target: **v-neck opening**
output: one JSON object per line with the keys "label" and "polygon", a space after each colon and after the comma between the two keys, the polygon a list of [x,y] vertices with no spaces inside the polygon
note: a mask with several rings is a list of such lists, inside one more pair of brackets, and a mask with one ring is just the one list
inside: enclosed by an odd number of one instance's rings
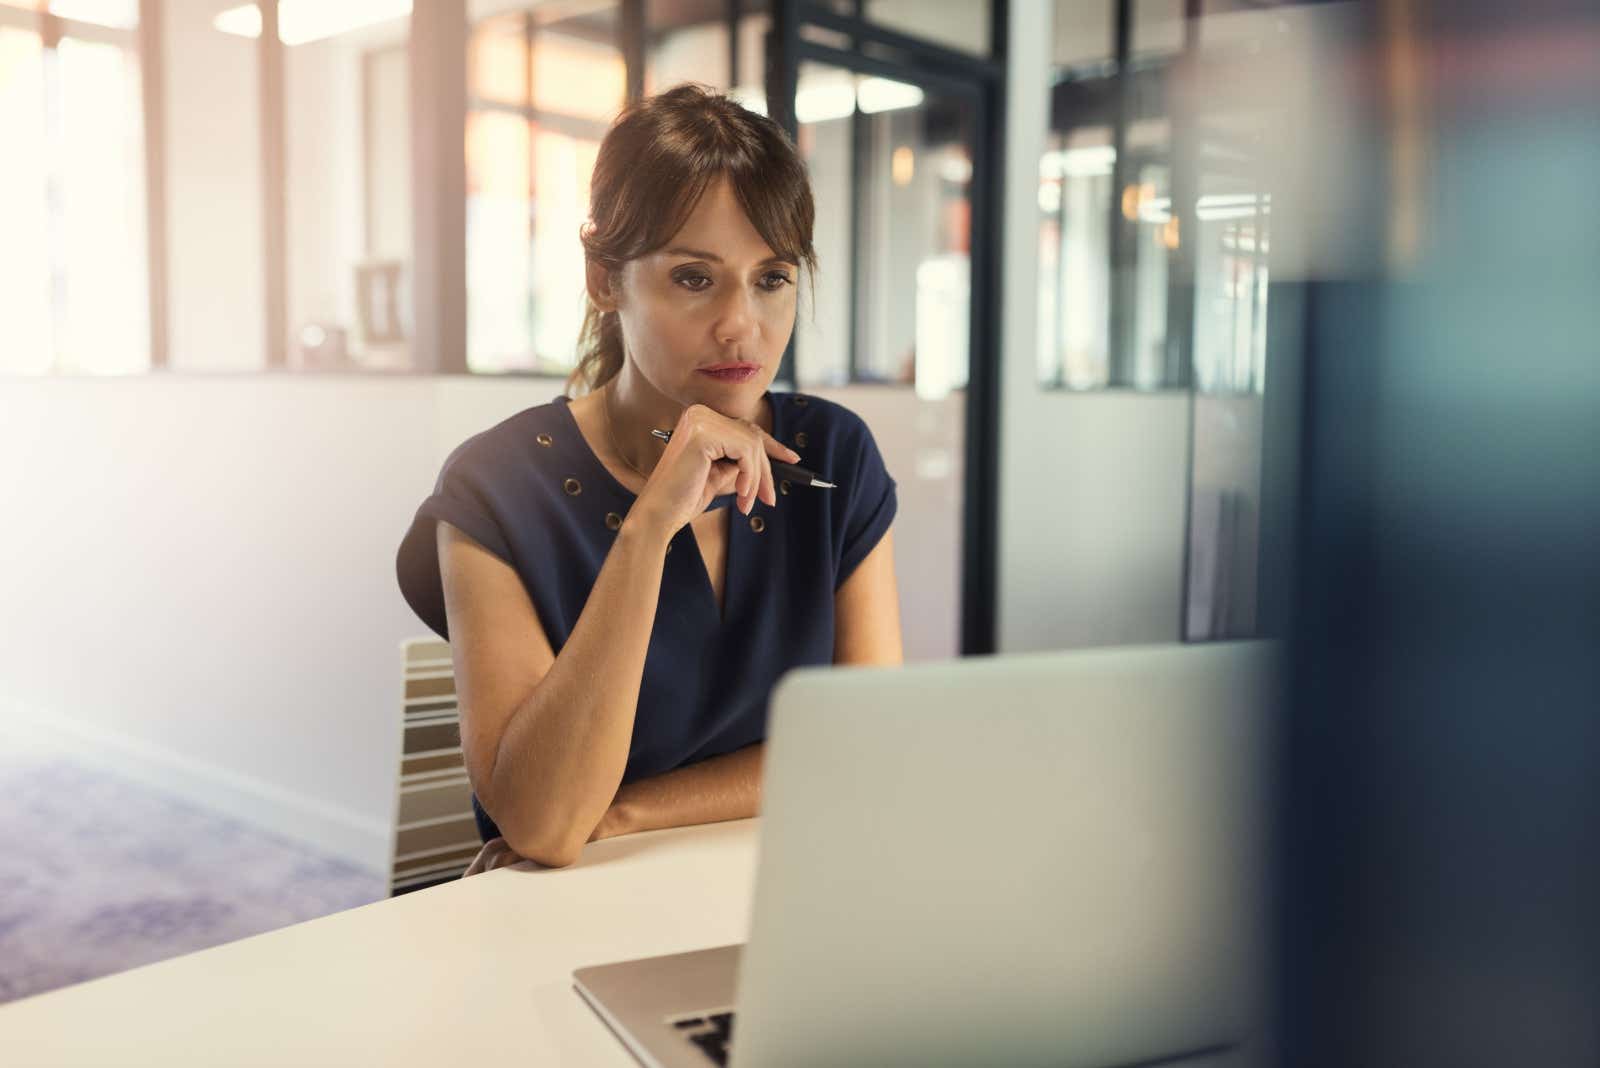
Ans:
{"label": "v-neck opening", "polygon": [[[734,559],[736,495],[731,493],[714,498],[705,512],[718,511],[718,501],[725,501],[730,514],[726,517],[726,537],[724,546],[722,599],[720,605],[704,553],[691,524],[687,524],[702,582],[701,589],[710,606],[711,615],[719,628],[727,626],[734,605],[735,565]],[[571,398],[563,394],[555,399],[555,406],[563,412],[568,424],[588,462],[602,474],[614,491],[631,505],[639,497],[618,480],[590,445],[570,408]],[[763,394],[770,402],[772,417],[771,437],[782,442],[779,400],[776,394],[769,390]]]}
{"label": "v-neck opening", "polygon": [[727,624],[727,613],[731,598],[731,588],[734,571],[733,560],[733,510],[730,505],[728,516],[720,518],[726,525],[726,536],[723,548],[723,567],[724,571],[721,601],[716,597],[716,589],[705,556],[698,543],[698,535],[691,527],[690,536],[695,545],[698,562],[705,581],[704,588],[710,599],[711,607],[720,627]]}

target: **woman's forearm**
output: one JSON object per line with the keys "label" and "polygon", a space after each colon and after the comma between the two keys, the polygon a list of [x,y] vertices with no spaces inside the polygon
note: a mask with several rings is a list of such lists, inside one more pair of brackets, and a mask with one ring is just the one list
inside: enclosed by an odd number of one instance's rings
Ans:
{"label": "woman's forearm", "polygon": [[578,620],[548,672],[512,716],[502,736],[490,778],[492,788],[484,803],[516,852],[555,867],[572,862],[614,801],[629,755],[635,713],[660,590],[668,534],[648,525],[625,522],[613,543]]}
{"label": "woman's forearm", "polygon": [[596,832],[598,838],[649,830],[746,818],[758,815],[761,799],[763,742],[621,786]]}

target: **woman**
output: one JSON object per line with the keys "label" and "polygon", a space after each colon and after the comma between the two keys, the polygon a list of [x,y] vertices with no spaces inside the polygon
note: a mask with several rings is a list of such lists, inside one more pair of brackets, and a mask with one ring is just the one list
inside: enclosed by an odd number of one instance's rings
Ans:
{"label": "woman", "polygon": [[[591,220],[583,229],[589,301],[581,360],[563,397],[514,415],[453,451],[401,545],[397,563],[401,589],[420,618],[452,644],[464,755],[484,849],[467,874],[525,858],[556,867],[572,864],[587,841],[643,830],[757,815],[768,693],[783,672],[803,664],[901,662],[902,650],[890,528],[896,509],[896,488],[862,419],[832,401],[768,390],[794,325],[800,270],[814,267],[812,200],[804,164],[778,125],[698,86],[682,86],[625,109],[602,142],[591,185]],[[802,463],[839,488],[819,489],[774,481],[771,459]],[[672,429],[670,443],[652,437],[651,428]]]}

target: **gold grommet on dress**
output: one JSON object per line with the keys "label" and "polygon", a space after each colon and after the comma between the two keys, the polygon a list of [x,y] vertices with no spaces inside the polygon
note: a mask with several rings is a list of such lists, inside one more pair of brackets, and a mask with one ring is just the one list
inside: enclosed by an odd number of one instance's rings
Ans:
{"label": "gold grommet on dress", "polygon": [[605,518],[605,524],[610,531],[615,531],[619,530],[622,523],[622,517],[614,512],[608,512]]}
{"label": "gold grommet on dress", "polygon": [[581,483],[575,478],[567,478],[563,484],[564,491],[569,495],[575,496],[581,493],[582,489]]}
{"label": "gold grommet on dress", "polygon": [[779,484],[779,492],[784,495],[788,495],[790,491],[790,482],[786,480],[782,480]]}
{"label": "gold grommet on dress", "polygon": [[764,530],[765,524],[764,518],[759,515],[752,515],[750,518],[750,525],[752,530],[756,533],[760,533]]}
{"label": "gold grommet on dress", "polygon": [[538,444],[545,447],[549,447],[553,444],[553,440],[549,434],[545,433],[539,433],[535,439]]}
{"label": "gold grommet on dress", "polygon": [[796,395],[793,399],[795,404],[798,406],[805,406],[808,402],[808,398],[803,395]]}
{"label": "gold grommet on dress", "polygon": [[794,440],[796,448],[803,448],[807,446],[808,442],[808,438],[806,433],[802,431],[796,433]]}

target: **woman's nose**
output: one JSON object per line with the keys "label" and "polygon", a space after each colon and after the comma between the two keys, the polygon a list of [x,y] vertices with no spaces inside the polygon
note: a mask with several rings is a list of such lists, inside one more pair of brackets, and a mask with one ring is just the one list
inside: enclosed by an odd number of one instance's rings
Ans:
{"label": "woman's nose", "polygon": [[732,287],[732,291],[719,310],[719,316],[715,325],[716,340],[721,344],[754,343],[759,332],[759,320],[754,295],[743,287]]}

